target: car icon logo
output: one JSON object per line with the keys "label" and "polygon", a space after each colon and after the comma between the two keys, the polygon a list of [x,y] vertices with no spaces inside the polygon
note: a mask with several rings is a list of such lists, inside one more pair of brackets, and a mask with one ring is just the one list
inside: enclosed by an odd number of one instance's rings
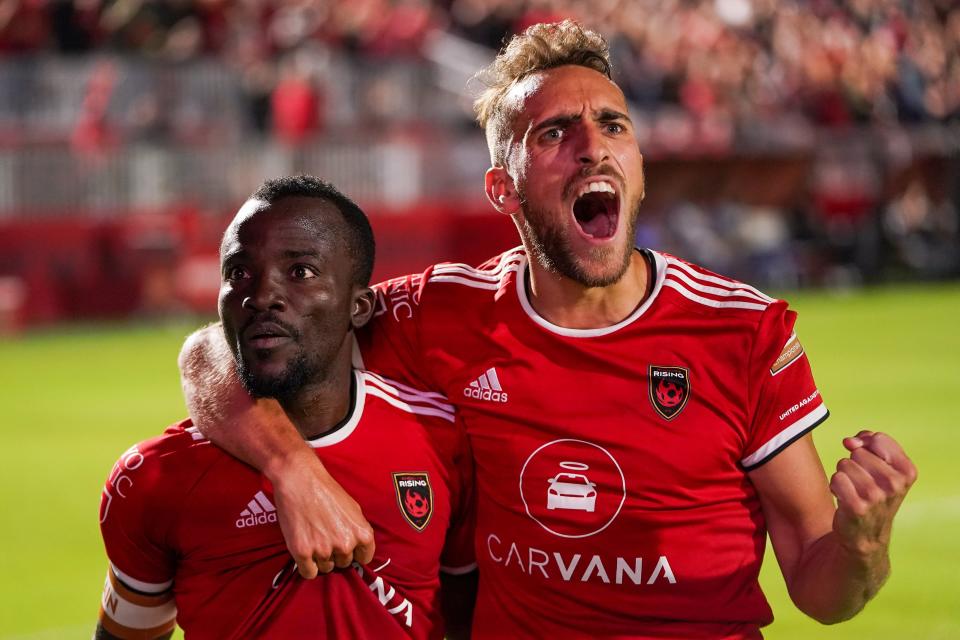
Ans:
{"label": "car icon logo", "polygon": [[[547,509],[552,510],[561,509],[594,512],[597,493],[595,488],[596,484],[592,482],[584,474],[562,471],[552,478],[548,479],[549,487],[547,493]],[[565,469],[576,471],[584,471],[588,469],[588,465],[576,462],[561,462],[560,466]]]}

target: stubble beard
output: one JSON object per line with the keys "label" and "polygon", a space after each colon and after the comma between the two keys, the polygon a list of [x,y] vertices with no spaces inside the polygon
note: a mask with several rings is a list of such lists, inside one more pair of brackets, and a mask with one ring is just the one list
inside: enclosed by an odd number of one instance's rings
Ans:
{"label": "stubble beard", "polygon": [[[574,281],[588,288],[609,286],[619,281],[627,271],[630,265],[634,246],[640,203],[636,202],[627,221],[627,230],[624,241],[620,246],[591,247],[585,255],[572,249],[561,225],[550,224],[550,214],[542,211],[527,209],[521,222],[526,243],[534,259],[545,269]],[[587,269],[590,264],[601,265],[600,269]]]}
{"label": "stubble beard", "polygon": [[318,374],[317,367],[309,362],[304,351],[300,350],[281,373],[274,376],[260,375],[251,370],[248,364],[242,357],[238,358],[236,364],[238,375],[245,389],[255,398],[273,398],[282,404],[292,401],[303,387]]}

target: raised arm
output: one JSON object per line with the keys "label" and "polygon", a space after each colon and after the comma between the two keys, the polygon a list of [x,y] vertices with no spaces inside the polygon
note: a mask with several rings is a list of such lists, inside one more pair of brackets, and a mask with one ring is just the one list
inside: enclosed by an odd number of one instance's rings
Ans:
{"label": "raised arm", "polygon": [[178,361],[185,400],[195,426],[214,443],[262,472],[274,487],[280,523],[287,546],[303,576],[310,579],[335,567],[347,567],[354,560],[364,565],[371,560],[375,549],[372,529],[364,517],[359,506],[327,472],[276,401],[269,399],[254,400],[242,386],[236,373],[233,358],[218,323],[196,331],[186,339]]}
{"label": "raised arm", "polygon": [[[843,443],[852,455],[839,461],[829,485],[810,433],[800,439],[764,465],[749,474],[758,491],[773,546],[792,600],[801,611],[825,624],[840,622],[856,615],[879,590],[890,572],[889,546],[894,516],[917,475],[916,468],[897,443],[885,434],[863,431]],[[835,508],[831,491],[838,501]]]}

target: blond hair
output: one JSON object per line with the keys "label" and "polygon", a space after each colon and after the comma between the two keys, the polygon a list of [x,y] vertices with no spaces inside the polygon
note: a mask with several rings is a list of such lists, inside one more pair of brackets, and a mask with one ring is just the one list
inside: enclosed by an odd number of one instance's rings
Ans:
{"label": "blond hair", "polygon": [[493,165],[503,167],[511,137],[512,122],[516,110],[509,107],[505,98],[514,85],[534,73],[566,65],[577,65],[592,69],[612,80],[612,71],[609,55],[609,48],[604,38],[596,32],[585,28],[574,21],[568,19],[561,22],[536,24],[510,39],[492,63],[475,76],[486,86],[474,102],[474,110],[479,124],[485,131]]}

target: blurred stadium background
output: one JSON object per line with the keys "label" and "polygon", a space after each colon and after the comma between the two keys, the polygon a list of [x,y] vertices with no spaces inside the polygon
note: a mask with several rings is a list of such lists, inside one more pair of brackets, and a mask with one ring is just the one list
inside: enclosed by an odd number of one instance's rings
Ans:
{"label": "blurred stadium background", "polygon": [[119,452],[183,415],[174,360],[184,334],[215,312],[218,237],[233,211],[264,178],[300,171],[322,175],[362,202],[379,237],[377,278],[418,269],[438,260],[477,262],[516,243],[514,227],[487,207],[481,188],[488,152],[470,113],[471,75],[490,60],[504,36],[539,21],[573,17],[609,36],[618,81],[627,94],[648,168],[648,190],[637,240],[788,296],[801,312],[801,332],[834,418],[816,432],[828,469],[841,455],[840,436],[865,426],[894,431],[917,462],[922,476],[904,509],[894,539],[894,573],[887,588],[859,619],[836,628],[820,628],[792,610],[771,556],[764,577],[778,620],[767,632],[770,638],[958,638],[960,487],[954,467],[960,359],[960,3],[955,0],[217,0],[0,0],[0,394],[4,407],[0,502],[6,525],[0,533],[0,639],[87,638],[95,616],[105,563],[95,522],[100,483]]}

